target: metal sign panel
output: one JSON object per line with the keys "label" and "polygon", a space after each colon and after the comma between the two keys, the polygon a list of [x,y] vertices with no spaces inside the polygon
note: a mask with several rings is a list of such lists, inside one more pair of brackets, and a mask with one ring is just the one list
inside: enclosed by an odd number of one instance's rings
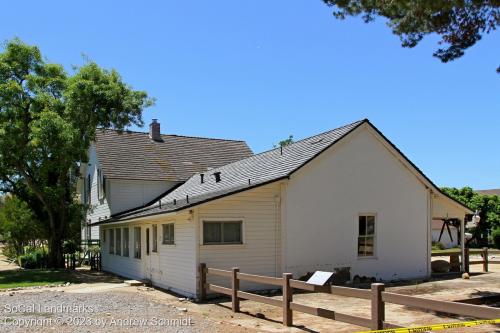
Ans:
{"label": "metal sign panel", "polygon": [[309,279],[307,283],[316,285],[323,286],[327,284],[334,274],[333,272],[316,271]]}

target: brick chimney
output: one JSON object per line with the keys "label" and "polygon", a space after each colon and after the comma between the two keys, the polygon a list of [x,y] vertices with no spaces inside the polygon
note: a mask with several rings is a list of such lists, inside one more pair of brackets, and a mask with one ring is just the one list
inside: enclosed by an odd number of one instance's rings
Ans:
{"label": "brick chimney", "polygon": [[160,123],[158,123],[157,119],[152,119],[152,123],[150,124],[149,131],[149,136],[152,140],[160,142],[162,140],[160,132]]}

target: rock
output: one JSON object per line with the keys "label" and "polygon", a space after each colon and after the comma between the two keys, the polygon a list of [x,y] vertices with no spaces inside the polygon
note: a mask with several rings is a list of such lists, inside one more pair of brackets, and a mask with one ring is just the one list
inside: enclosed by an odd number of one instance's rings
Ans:
{"label": "rock", "polygon": [[470,275],[469,274],[465,272],[465,273],[462,274],[462,278],[465,279],[470,279]]}
{"label": "rock", "polygon": [[434,273],[448,273],[450,270],[450,265],[448,261],[444,260],[434,260],[436,261],[432,261],[431,266],[433,274]]}
{"label": "rock", "polygon": [[186,298],[178,298],[178,301],[183,302],[187,300]]}
{"label": "rock", "polygon": [[260,319],[265,319],[266,318],[264,314],[260,313],[258,313],[257,312],[256,317]]}
{"label": "rock", "polygon": [[187,312],[188,311],[187,308],[177,308],[178,311],[183,312]]}
{"label": "rock", "polygon": [[72,283],[68,282],[64,285],[68,286],[71,285],[71,284]]}
{"label": "rock", "polygon": [[15,293],[13,292],[9,292],[9,296],[14,296]]}

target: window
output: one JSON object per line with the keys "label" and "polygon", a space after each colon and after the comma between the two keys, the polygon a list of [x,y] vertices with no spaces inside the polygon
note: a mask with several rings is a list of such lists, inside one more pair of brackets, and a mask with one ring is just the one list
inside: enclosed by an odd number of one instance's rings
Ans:
{"label": "window", "polygon": [[109,254],[114,254],[114,249],[115,245],[114,238],[114,231],[113,229],[109,229]]}
{"label": "window", "polygon": [[116,235],[116,239],[115,254],[117,255],[121,255],[121,229],[119,228],[117,229],[115,229]]}
{"label": "window", "polygon": [[203,221],[203,244],[207,245],[218,244],[242,244],[242,221],[231,221],[211,222]]}
{"label": "window", "polygon": [[152,228],[152,233],[153,231],[152,237],[153,239],[152,252],[156,253],[157,251],[158,253],[157,238],[158,238],[157,225],[153,225]]}
{"label": "window", "polygon": [[139,227],[134,227],[134,257],[137,259],[141,259],[141,228]]}
{"label": "window", "polygon": [[359,215],[359,223],[358,246],[358,257],[367,257],[374,256],[375,240],[375,215]]}
{"label": "window", "polygon": [[86,201],[90,206],[91,202],[91,192],[92,188],[91,181],[91,177],[89,174],[87,177],[87,192],[86,190],[87,196]]}
{"label": "window", "polygon": [[129,228],[123,228],[123,256],[128,257],[129,257]]}
{"label": "window", "polygon": [[150,253],[150,229],[148,228],[146,228],[146,255],[149,255]]}
{"label": "window", "polygon": [[168,224],[164,224],[162,225],[163,231],[163,240],[162,244],[168,245],[172,245],[175,244],[174,229],[174,223],[170,223]]}
{"label": "window", "polygon": [[98,199],[104,199],[105,195],[105,179],[102,173],[102,170],[98,169],[97,172],[97,189]]}

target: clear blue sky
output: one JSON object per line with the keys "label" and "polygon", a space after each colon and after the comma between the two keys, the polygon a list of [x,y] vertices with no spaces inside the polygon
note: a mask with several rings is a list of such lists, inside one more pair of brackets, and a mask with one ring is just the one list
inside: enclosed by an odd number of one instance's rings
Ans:
{"label": "clear blue sky", "polygon": [[68,66],[82,64],[82,53],[104,67],[117,69],[129,84],[157,98],[156,106],[144,112],[146,124],[153,118],[159,118],[164,133],[241,139],[246,140],[255,152],[266,150],[279,140],[292,134],[298,139],[367,117],[438,185],[455,186],[469,185],[475,188],[500,188],[500,76],[494,72],[500,64],[500,31],[485,37],[461,59],[444,65],[430,55],[437,47],[437,38],[428,38],[415,49],[403,49],[381,19],[374,24],[363,24],[360,19],[336,20],[321,0],[263,1],[220,1],[9,1],[0,15],[0,41],[17,36],[29,43],[39,45],[48,60]]}

